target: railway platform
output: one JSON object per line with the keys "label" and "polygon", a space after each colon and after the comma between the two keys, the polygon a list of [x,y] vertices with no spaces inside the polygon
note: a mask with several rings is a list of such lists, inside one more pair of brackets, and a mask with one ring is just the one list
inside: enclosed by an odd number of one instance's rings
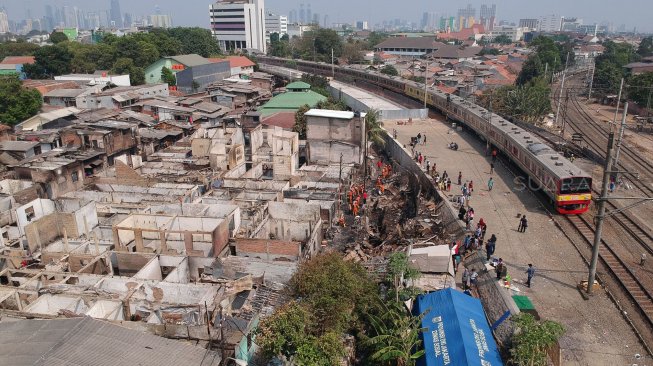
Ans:
{"label": "railway platform", "polygon": [[[460,194],[462,187],[456,184],[458,173],[462,172],[462,182],[473,180],[474,190],[470,202],[475,211],[475,223],[482,217],[488,226],[486,238],[493,234],[498,237],[495,255],[504,259],[514,283],[522,295],[528,296],[542,318],[558,321],[564,325],[566,332],[560,341],[563,365],[612,365],[653,364],[632,330],[615,306],[604,292],[599,291],[589,301],[583,300],[575,285],[587,279],[588,268],[573,244],[556,225],[539,197],[526,188],[513,173],[510,166],[502,164],[500,158],[495,164],[495,173],[490,175],[490,156],[485,155],[486,146],[476,136],[465,131],[459,131],[440,120],[414,120],[412,124],[386,120],[383,127],[391,133],[396,129],[399,142],[408,146],[411,138],[419,133],[426,136],[426,144],[415,147],[432,165],[437,163],[437,170],[441,174],[446,170],[453,181],[449,197]],[[527,263],[532,263],[537,270],[531,289],[525,287]],[[519,215],[527,215],[529,225],[525,233],[518,232]],[[456,142],[460,148],[455,152],[447,147],[450,142]],[[494,181],[493,191],[488,191],[487,183],[491,175]]]}

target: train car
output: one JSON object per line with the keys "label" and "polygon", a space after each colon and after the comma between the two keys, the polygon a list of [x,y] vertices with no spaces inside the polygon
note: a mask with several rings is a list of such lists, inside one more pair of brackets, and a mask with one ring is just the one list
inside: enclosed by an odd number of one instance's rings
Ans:
{"label": "train car", "polygon": [[[426,101],[428,106],[437,109],[448,117],[464,124],[479,136],[500,150],[523,171],[528,175],[527,180],[515,182],[522,188],[541,191],[549,197],[556,211],[561,214],[579,214],[588,211],[592,197],[592,177],[576,166],[528,132],[486,109],[457,96],[444,93],[436,88],[428,87],[425,92],[424,85],[397,77],[388,76],[379,72],[339,66],[333,66],[329,64],[306,61],[296,61],[298,70],[309,73],[331,76],[335,73],[336,79],[352,82],[363,81],[410,97],[423,103],[426,92]],[[283,66],[287,60],[283,59],[265,57],[265,61],[275,65]]]}

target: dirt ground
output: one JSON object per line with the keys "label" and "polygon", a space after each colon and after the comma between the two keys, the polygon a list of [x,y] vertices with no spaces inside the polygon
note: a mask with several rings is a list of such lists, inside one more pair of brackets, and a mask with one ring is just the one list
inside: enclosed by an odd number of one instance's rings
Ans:
{"label": "dirt ground", "polygon": [[[633,332],[609,298],[602,291],[587,301],[579,295],[576,285],[587,277],[587,267],[574,246],[556,226],[541,202],[532,192],[521,190],[519,182],[507,168],[500,164],[495,164],[496,173],[492,175],[495,182],[493,190],[488,192],[487,183],[490,176],[489,157],[485,156],[485,145],[476,136],[454,130],[448,125],[436,120],[416,121],[411,125],[398,125],[393,121],[386,122],[384,127],[388,130],[397,129],[399,141],[408,146],[411,137],[421,133],[427,135],[427,144],[418,146],[417,150],[438,167],[440,173],[446,170],[454,182],[451,194],[459,194],[460,188],[455,181],[459,171],[463,173],[463,181],[473,180],[475,186],[470,205],[475,209],[477,218],[483,218],[488,224],[488,234],[497,234],[498,241],[495,255],[505,260],[520,294],[526,295],[531,299],[542,318],[558,321],[564,325],[566,332],[560,342],[564,365],[653,365],[652,359],[638,359],[635,355],[647,355]],[[537,272],[532,289],[523,286],[527,263],[533,263]],[[527,215],[530,224],[527,233],[517,232],[518,214]],[[449,150],[446,145],[454,140],[460,147],[458,151]]]}

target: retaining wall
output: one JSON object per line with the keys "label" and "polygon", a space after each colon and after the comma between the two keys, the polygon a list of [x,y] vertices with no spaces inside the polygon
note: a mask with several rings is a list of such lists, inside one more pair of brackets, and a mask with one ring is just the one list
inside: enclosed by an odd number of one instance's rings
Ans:
{"label": "retaining wall", "polygon": [[[394,109],[390,110],[379,110],[379,119],[384,120],[407,119],[411,118],[418,119],[424,119],[428,117],[428,109]],[[372,108],[363,102],[350,95],[345,91],[334,87],[330,85],[328,88],[333,98],[343,100],[352,110],[357,111],[366,112]]]}

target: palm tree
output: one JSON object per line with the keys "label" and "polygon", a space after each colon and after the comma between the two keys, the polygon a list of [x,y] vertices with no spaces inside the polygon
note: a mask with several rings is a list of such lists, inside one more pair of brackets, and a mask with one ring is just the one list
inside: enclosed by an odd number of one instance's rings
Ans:
{"label": "palm tree", "polygon": [[385,146],[385,140],[383,137],[384,131],[381,126],[383,125],[379,120],[379,114],[378,110],[370,109],[367,113],[365,117],[365,121],[368,140],[381,147]]}
{"label": "palm tree", "polygon": [[393,302],[389,305],[383,304],[380,316],[369,314],[372,330],[375,335],[368,339],[364,340],[364,344],[371,348],[372,352],[370,359],[382,365],[415,366],[416,360],[426,353],[421,346],[422,342],[419,338],[420,333],[424,331],[420,326],[424,315],[416,316],[411,316],[401,303]]}

